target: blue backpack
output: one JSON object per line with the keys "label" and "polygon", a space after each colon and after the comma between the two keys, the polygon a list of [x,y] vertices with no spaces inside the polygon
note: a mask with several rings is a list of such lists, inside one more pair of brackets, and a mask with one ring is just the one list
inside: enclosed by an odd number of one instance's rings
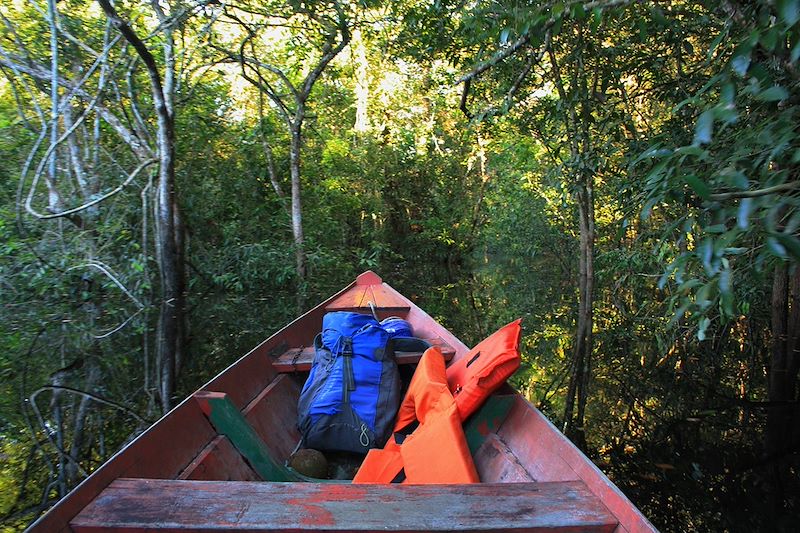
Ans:
{"label": "blue backpack", "polygon": [[[384,328],[373,316],[349,312],[331,312],[324,315],[322,332],[315,338],[315,355],[311,370],[300,396],[298,406],[298,424],[305,448],[366,453],[369,449],[382,446],[389,437],[400,400],[400,376],[394,356],[394,328]],[[426,342],[419,339],[397,339],[405,351],[417,344],[416,349]]]}

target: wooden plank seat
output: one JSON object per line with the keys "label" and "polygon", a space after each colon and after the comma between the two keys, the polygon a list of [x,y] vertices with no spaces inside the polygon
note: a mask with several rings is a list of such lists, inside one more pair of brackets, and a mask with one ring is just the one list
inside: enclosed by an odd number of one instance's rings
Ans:
{"label": "wooden plank seat", "polygon": [[[282,373],[309,371],[312,365],[314,354],[314,346],[309,346],[300,348],[290,348],[277,357],[273,362],[273,367],[277,372]],[[433,346],[439,347],[443,354],[446,361],[450,361],[455,354],[455,349],[440,338],[428,338],[424,339]],[[405,352],[395,351],[396,360],[399,365],[410,364],[415,364],[419,362],[423,352]]]}
{"label": "wooden plank seat", "polygon": [[513,483],[454,485],[333,485],[302,483],[239,482],[119,478],[111,484],[69,523],[75,533],[101,531],[216,531],[235,528],[248,531],[401,531],[405,532],[502,530],[513,531],[613,532],[618,523],[605,506],[579,481],[539,483]]}

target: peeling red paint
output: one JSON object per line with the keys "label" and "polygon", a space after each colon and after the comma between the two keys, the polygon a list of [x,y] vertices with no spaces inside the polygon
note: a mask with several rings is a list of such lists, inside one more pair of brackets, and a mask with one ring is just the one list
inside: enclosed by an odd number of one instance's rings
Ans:
{"label": "peeling red paint", "polygon": [[320,505],[309,504],[310,498],[303,499],[298,498],[288,500],[287,503],[294,506],[298,506],[302,511],[299,523],[304,526],[330,526],[335,525],[336,521],[332,513]]}

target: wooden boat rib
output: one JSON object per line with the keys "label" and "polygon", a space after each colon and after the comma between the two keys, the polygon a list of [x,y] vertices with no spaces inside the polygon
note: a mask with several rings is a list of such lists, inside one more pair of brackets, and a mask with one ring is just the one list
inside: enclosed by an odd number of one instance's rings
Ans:
{"label": "wooden boat rib", "polygon": [[[334,310],[368,311],[373,305],[379,317],[400,316],[410,322],[416,335],[438,344],[454,360],[469,352],[461,341],[372,272],[365,272],[347,287],[273,335],[213,379],[124,448],[33,524],[30,531],[215,531],[233,529],[256,531],[455,531],[548,531],[649,532],[657,531],[615,485],[523,397],[508,387],[489,400],[506,407],[464,429],[478,438],[473,457],[482,483],[469,485],[369,485],[263,481],[270,457],[280,463],[288,458],[301,439],[296,427],[296,404],[312,355],[310,346],[326,312]],[[400,364],[415,364],[421,354],[398,354]],[[219,406],[230,408],[222,418]]]}

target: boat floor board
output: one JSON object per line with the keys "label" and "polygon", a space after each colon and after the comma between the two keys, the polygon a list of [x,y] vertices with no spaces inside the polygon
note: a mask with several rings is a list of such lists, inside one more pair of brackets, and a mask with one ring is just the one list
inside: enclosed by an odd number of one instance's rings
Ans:
{"label": "boat floor board", "polygon": [[473,457],[475,465],[481,480],[490,480],[494,482],[510,483],[515,482],[528,482],[535,481],[514,455],[496,434],[490,433]]}
{"label": "boat floor board", "polygon": [[246,419],[274,456],[282,461],[289,458],[301,436],[297,428],[297,404],[300,393],[300,386],[292,380],[290,376],[279,374],[266,388],[243,409],[242,413]]}
{"label": "boat floor board", "polygon": [[[309,371],[312,365],[315,351],[313,346],[289,349],[279,356],[273,362],[273,369],[280,373],[285,373]],[[439,347],[443,354],[446,361],[450,361],[455,354],[455,349],[441,338],[426,338],[425,340],[433,346]],[[401,365],[406,364],[418,364],[423,352],[403,352],[397,351],[395,354],[396,362]]]}
{"label": "boat floor board", "polygon": [[254,531],[392,531],[397,532],[452,531],[613,532],[618,522],[604,505],[580,482],[511,483],[458,485],[324,485],[309,483],[267,483],[140,479],[122,478],[115,481],[107,488],[70,523],[76,533],[100,531],[217,531],[230,528]]}
{"label": "boat floor board", "polygon": [[208,444],[188,467],[181,472],[177,479],[203,480],[238,481],[259,481],[260,478],[245,461],[240,454],[225,436],[219,435]]}

